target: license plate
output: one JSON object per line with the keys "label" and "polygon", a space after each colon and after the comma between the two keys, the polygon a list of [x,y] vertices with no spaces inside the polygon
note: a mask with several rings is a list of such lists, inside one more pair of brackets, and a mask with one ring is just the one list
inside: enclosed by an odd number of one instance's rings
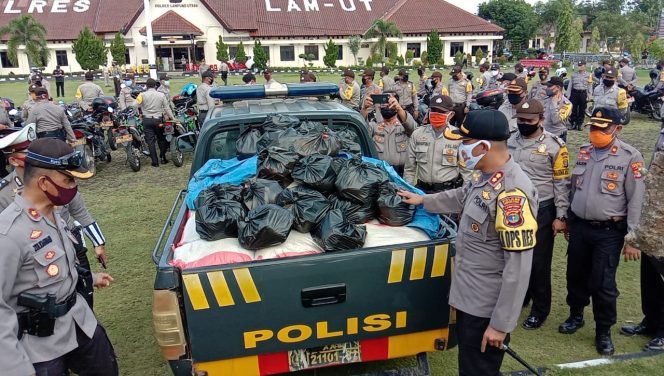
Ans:
{"label": "license plate", "polygon": [[101,121],[98,126],[102,128],[108,128],[113,126],[113,122],[111,121]]}
{"label": "license plate", "polygon": [[85,145],[87,142],[88,141],[84,138],[81,138],[69,144],[73,147],[76,146]]}
{"label": "license plate", "polygon": [[361,362],[361,354],[359,341],[344,343],[306,349],[289,351],[289,365],[290,371],[296,371],[314,368],[326,367],[327,366],[354,363]]}
{"label": "license plate", "polygon": [[129,142],[133,141],[133,136],[130,134],[126,134],[128,135],[123,135],[116,137],[116,143],[122,143]]}

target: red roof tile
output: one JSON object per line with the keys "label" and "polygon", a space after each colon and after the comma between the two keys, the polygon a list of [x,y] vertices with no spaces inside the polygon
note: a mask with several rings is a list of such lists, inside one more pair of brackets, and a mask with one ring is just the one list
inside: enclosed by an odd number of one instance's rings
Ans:
{"label": "red roof tile", "polygon": [[[169,10],[151,23],[153,35],[187,35],[191,34],[196,35],[201,35],[203,34],[201,30],[178,14],[172,10]],[[144,27],[138,31],[145,36],[146,32],[146,28]]]}
{"label": "red roof tile", "polygon": [[504,29],[458,7],[444,0],[404,0],[399,2],[390,13],[386,15],[386,19],[397,23],[402,33],[407,34],[429,33],[433,28],[437,29],[441,33],[499,33],[504,31]]}
{"label": "red roof tile", "polygon": [[256,18],[256,0],[228,0],[224,1],[216,0],[201,0],[202,4],[212,13],[227,30],[232,31],[248,31],[257,29]]}

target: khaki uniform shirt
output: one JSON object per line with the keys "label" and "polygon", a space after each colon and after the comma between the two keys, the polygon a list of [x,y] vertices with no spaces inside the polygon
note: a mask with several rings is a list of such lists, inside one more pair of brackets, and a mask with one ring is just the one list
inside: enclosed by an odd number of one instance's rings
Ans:
{"label": "khaki uniform shirt", "polygon": [[206,83],[201,83],[197,88],[197,104],[199,111],[208,111],[215,107],[215,100],[209,96],[210,90],[215,86],[211,86]]}
{"label": "khaki uniform shirt", "polygon": [[339,85],[339,96],[340,94],[342,104],[349,108],[357,110],[360,104],[361,90],[357,82],[353,81],[351,85],[344,82]]}
{"label": "khaki uniform shirt", "polygon": [[450,213],[461,212],[454,267],[449,303],[458,310],[481,318],[490,318],[490,326],[507,334],[515,328],[522,309],[523,301],[529,282],[533,252],[536,242],[538,201],[536,188],[515,161],[511,158],[500,170],[491,175],[475,171],[470,181],[464,187],[424,196],[424,209],[434,213]]}
{"label": "khaki uniform shirt", "polygon": [[556,207],[556,217],[566,217],[569,206],[570,176],[569,161],[569,154],[565,141],[545,130],[542,135],[536,138],[526,139],[517,131],[508,141],[508,147],[511,155],[530,179],[537,189],[540,203],[553,199]]}
{"label": "khaki uniform shirt", "polygon": [[425,75],[424,75],[419,79],[418,84],[417,95],[419,95],[421,97],[425,96],[427,91],[426,86],[427,80],[428,82],[428,77]]}
{"label": "khaki uniform shirt", "polygon": [[594,89],[593,94],[594,105],[593,109],[603,107],[609,107],[618,109],[625,113],[629,104],[627,101],[627,96],[625,90],[616,86],[615,84],[611,87],[607,89],[602,83]]}
{"label": "khaki uniform shirt", "polygon": [[616,139],[613,145],[606,150],[599,151],[590,144],[583,145],[577,157],[576,164],[572,172],[571,201],[571,209],[577,217],[587,220],[596,221],[607,221],[614,217],[627,217],[628,228],[631,232],[639,222],[645,190],[644,180],[645,176],[644,159],[640,152],[620,139]]}
{"label": "khaki uniform shirt", "polygon": [[0,340],[3,350],[0,354],[0,361],[5,375],[29,375],[35,373],[32,363],[49,361],[65,355],[78,347],[76,329],[76,325],[91,339],[98,324],[93,313],[82,296],[78,295],[75,304],[67,314],[56,319],[54,334],[47,337],[40,337],[24,334],[20,341],[17,337],[18,329],[17,313],[28,310],[17,302],[19,294],[26,293],[42,296],[55,293],[57,303],[62,302],[75,292],[78,276],[75,266],[77,260],[71,234],[58,210],[54,210],[55,224],[30,207],[32,204],[19,195],[0,215],[0,243],[3,249],[0,253],[0,286],[2,286],[2,295],[0,299]]}
{"label": "khaki uniform shirt", "polygon": [[448,93],[452,100],[456,104],[460,104],[462,103],[469,107],[472,99],[472,85],[469,80],[463,78],[457,81],[452,78],[448,84]]}
{"label": "khaki uniform shirt", "polygon": [[405,166],[403,179],[415,186],[419,180],[428,184],[442,183],[456,179],[461,174],[466,181],[469,179],[471,171],[460,167],[458,162],[458,148],[461,143],[461,137],[451,133],[451,126],[448,125],[442,133],[437,135],[432,126],[430,124],[417,128],[411,135],[408,148],[408,159]]}
{"label": "khaki uniform shirt", "polygon": [[515,73],[517,79],[520,78],[524,79],[527,84],[529,82],[529,78],[528,73],[524,68],[524,71],[519,73]]}
{"label": "khaki uniform shirt", "polygon": [[569,99],[565,96],[561,96],[559,101],[556,104],[553,97],[546,98],[544,102],[544,129],[553,134],[559,136],[567,132],[567,123],[572,111],[572,105]]}
{"label": "khaki uniform shirt", "polygon": [[385,161],[394,166],[405,166],[408,156],[407,151],[410,137],[417,125],[411,115],[407,113],[407,119],[403,124],[397,119],[396,123],[388,126],[384,121],[374,122],[369,122],[369,133],[374,141],[380,159]]}
{"label": "khaki uniform shirt", "polygon": [[125,87],[120,90],[118,101],[118,107],[120,111],[124,110],[127,108],[132,107],[136,109],[138,105],[135,100],[132,96],[132,87]]}
{"label": "khaki uniform shirt", "polygon": [[91,104],[94,99],[104,95],[104,93],[100,86],[92,82],[87,82],[79,86],[75,95],[79,102],[79,106],[85,111],[91,110]]}
{"label": "khaki uniform shirt", "polygon": [[395,85],[395,81],[390,77],[386,75],[379,80],[378,85],[383,91],[386,91],[393,90]]}
{"label": "khaki uniform shirt", "polygon": [[513,133],[518,131],[517,121],[516,118],[512,118],[516,115],[516,108],[508,101],[504,101],[501,105],[498,110],[504,114],[508,120],[510,133]]}
{"label": "khaki uniform shirt", "polygon": [[592,86],[593,82],[592,75],[587,71],[582,73],[577,71],[578,72],[573,73],[570,79],[566,93],[566,97],[570,98],[572,90],[586,91],[588,95],[592,95]]}
{"label": "khaki uniform shirt", "polygon": [[547,98],[546,91],[547,87],[546,84],[548,80],[543,83],[540,81],[535,82],[532,87],[529,94],[529,99],[534,99],[532,98],[539,100],[543,105],[546,98]]}
{"label": "khaki uniform shirt", "polygon": [[50,89],[50,82],[48,81],[44,78],[42,78],[41,83],[43,88],[47,90],[48,96],[49,98],[53,98],[52,97]]}
{"label": "khaki uniform shirt", "polygon": [[174,116],[171,110],[165,95],[157,91],[153,88],[151,88],[137,96],[137,102],[141,109],[144,117],[147,118],[159,119],[167,115],[169,119],[174,119]]}
{"label": "khaki uniform shirt", "polygon": [[162,84],[156,90],[156,91],[161,93],[164,94],[170,107],[171,102],[170,89],[164,85]]}
{"label": "khaki uniform shirt", "polygon": [[490,70],[485,72],[478,78],[479,82],[479,90],[480,92],[491,89],[497,89],[499,85],[498,81],[497,80],[499,76],[500,75],[494,76],[492,75]]}
{"label": "khaki uniform shirt", "polygon": [[24,102],[21,107],[21,116],[24,122],[25,121],[26,121],[29,115],[29,113],[32,108],[37,103],[31,98],[30,98]]}
{"label": "khaki uniform shirt", "polygon": [[30,111],[27,121],[26,119],[27,124],[35,123],[37,133],[65,129],[67,139],[74,142],[76,138],[72,129],[64,108],[54,103],[47,100],[39,100]]}
{"label": "khaki uniform shirt", "polygon": [[405,82],[401,81],[401,82],[395,84],[395,89],[399,96],[399,102],[402,107],[413,105],[415,110],[418,110],[419,104],[417,96],[417,89],[413,83],[409,81]]}
{"label": "khaki uniform shirt", "polygon": [[439,84],[433,89],[433,93],[431,96],[431,97],[435,96],[439,96],[443,95],[445,96],[449,96],[449,92],[447,88],[441,82],[440,84]]}
{"label": "khaki uniform shirt", "polygon": [[627,65],[619,69],[618,83],[624,86],[632,85],[636,85],[637,83],[637,77],[636,73],[634,69]]}

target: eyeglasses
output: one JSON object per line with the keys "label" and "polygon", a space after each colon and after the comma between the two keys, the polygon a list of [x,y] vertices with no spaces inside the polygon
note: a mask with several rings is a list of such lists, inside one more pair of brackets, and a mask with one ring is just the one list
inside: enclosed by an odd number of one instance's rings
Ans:
{"label": "eyeglasses", "polygon": [[83,163],[83,154],[79,151],[75,151],[69,154],[58,158],[45,156],[29,151],[26,156],[26,160],[31,160],[39,162],[55,167],[62,169],[69,169],[80,168]]}

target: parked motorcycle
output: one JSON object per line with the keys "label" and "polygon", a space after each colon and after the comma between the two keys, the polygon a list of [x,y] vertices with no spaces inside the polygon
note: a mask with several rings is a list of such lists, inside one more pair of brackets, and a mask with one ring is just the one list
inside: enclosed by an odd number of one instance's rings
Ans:
{"label": "parked motorcycle", "polygon": [[176,167],[181,167],[184,163],[184,156],[182,152],[178,150],[177,145],[177,137],[182,135],[186,133],[186,131],[182,124],[178,121],[169,120],[159,125],[163,128],[165,139],[169,143],[171,156],[173,163]]}
{"label": "parked motorcycle", "polygon": [[140,159],[141,155],[140,145],[143,138],[137,129],[137,123],[140,121],[137,116],[133,108],[127,108],[117,114],[118,125],[116,128],[112,128],[113,135],[116,145],[123,147],[126,153],[127,163],[134,172],[140,171],[141,163]]}
{"label": "parked motorcycle", "polygon": [[662,100],[664,99],[664,90],[653,91],[654,86],[650,84],[643,88],[644,89],[634,87],[629,93],[632,99],[633,99],[630,106],[631,111],[647,115],[652,118],[658,121],[662,121],[661,109],[663,104]]}
{"label": "parked motorcycle", "polygon": [[110,163],[112,159],[110,151],[106,147],[104,132],[98,127],[95,119],[90,115],[86,115],[81,119],[70,124],[76,136],[77,140],[75,144],[84,155],[87,166],[95,175],[96,171],[96,161],[103,160]]}
{"label": "parked motorcycle", "polygon": [[101,128],[107,140],[108,145],[111,150],[117,150],[117,147],[113,133],[113,128],[117,128],[119,124],[116,117],[115,113],[117,109],[117,102],[115,97],[109,96],[94,98],[91,105],[93,118],[97,121],[99,129]]}

